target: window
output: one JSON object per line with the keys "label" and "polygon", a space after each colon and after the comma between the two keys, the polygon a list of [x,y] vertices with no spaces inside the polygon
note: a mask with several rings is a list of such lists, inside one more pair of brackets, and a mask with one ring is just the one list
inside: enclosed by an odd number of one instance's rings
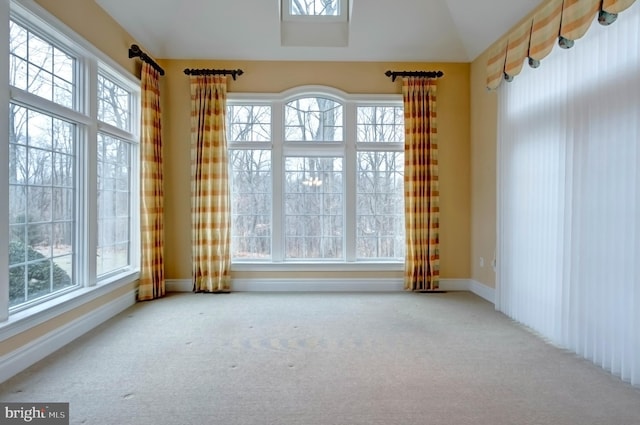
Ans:
{"label": "window", "polygon": [[404,258],[405,241],[404,236],[404,143],[404,112],[402,106],[357,106],[357,139],[359,146],[357,154],[357,210],[357,258]]}
{"label": "window", "polygon": [[133,195],[132,188],[135,181],[132,175],[134,169],[132,159],[136,146],[135,139],[128,135],[121,136],[119,130],[130,131],[133,125],[131,118],[134,111],[133,104],[134,95],[132,91],[107,76],[98,74],[98,117],[100,124],[97,139],[97,195],[98,201],[97,222],[98,233],[96,267],[98,276],[103,276],[131,266],[131,242],[132,224],[131,203]]}
{"label": "window", "polygon": [[130,262],[131,213],[130,202],[132,196],[131,187],[131,154],[132,146],[129,142],[100,133],[98,133],[98,229],[97,272],[98,276],[129,266]]}
{"label": "window", "polygon": [[41,37],[28,28],[10,20],[10,36],[9,40],[10,52],[10,84],[14,87],[21,89],[63,106],[74,109],[76,105],[76,59],[64,50]]}
{"label": "window", "polygon": [[404,121],[402,100],[394,96],[353,97],[328,89],[310,94],[299,89],[292,95],[266,95],[260,100],[252,100],[250,95],[244,96],[230,94],[227,113],[232,209],[232,261],[298,262],[302,261],[354,263],[360,261],[400,262],[404,260],[403,154],[404,146]]}
{"label": "window", "polygon": [[9,253],[9,306],[16,306],[75,285],[74,272],[77,246],[73,232],[77,221],[75,209],[76,188],[74,184],[76,172],[76,129],[75,124],[11,103],[10,108],[9,168],[9,220],[10,230]]}
{"label": "window", "polygon": [[59,23],[55,28],[18,3],[11,2],[8,41],[9,49],[9,118],[8,157],[0,168],[8,172],[8,209],[0,217],[0,223],[8,223],[9,260],[6,269],[0,264],[0,272],[8,277],[8,313],[17,312],[77,289],[108,282],[107,277],[136,271],[136,258],[132,254],[137,243],[136,220],[133,207],[136,203],[137,155],[138,83],[98,57],[81,40],[75,43]]}
{"label": "window", "polygon": [[323,21],[339,19],[346,21],[348,6],[348,0],[282,0],[283,19],[290,20],[312,18],[316,21]]}
{"label": "window", "polygon": [[238,104],[228,106],[227,110],[230,176],[232,198],[232,250],[234,258],[271,259],[272,202],[271,119],[271,107],[267,105]]}
{"label": "window", "polygon": [[281,45],[286,46],[310,46],[343,47],[348,45],[349,39],[350,6],[348,0],[281,0]]}

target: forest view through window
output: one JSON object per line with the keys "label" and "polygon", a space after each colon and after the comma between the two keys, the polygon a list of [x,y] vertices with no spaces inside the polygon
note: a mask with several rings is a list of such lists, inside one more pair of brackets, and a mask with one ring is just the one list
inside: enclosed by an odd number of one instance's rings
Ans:
{"label": "forest view through window", "polygon": [[5,214],[0,213],[0,222],[8,225],[8,264],[0,267],[0,273],[8,277],[8,309],[10,314],[28,309],[78,289],[110,283],[110,279],[133,275],[137,266],[135,254],[137,240],[135,208],[137,196],[137,165],[139,82],[93,56],[91,52],[12,2],[6,39],[8,43],[8,156],[1,158],[0,170],[8,176],[8,198],[0,201],[8,206]]}
{"label": "forest view through window", "polygon": [[229,99],[227,110],[227,135],[229,151],[232,210],[232,257],[234,261],[291,262],[308,261],[319,262],[350,262],[367,261],[400,262],[405,259],[403,184],[404,117],[401,100],[387,98],[359,100],[339,98],[329,93],[301,93],[293,98],[256,101]]}

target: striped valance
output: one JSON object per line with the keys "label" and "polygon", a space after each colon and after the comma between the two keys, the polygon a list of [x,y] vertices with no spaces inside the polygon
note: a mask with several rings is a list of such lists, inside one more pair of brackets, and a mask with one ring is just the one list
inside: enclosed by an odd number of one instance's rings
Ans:
{"label": "striped valance", "polygon": [[557,39],[559,45],[565,49],[573,46],[574,41],[584,36],[596,16],[601,24],[607,25],[615,21],[618,13],[623,11],[632,5],[636,0],[548,0],[542,4],[523,22],[494,45],[487,63],[487,87],[492,90],[499,86],[503,78],[510,81],[521,72],[525,59],[528,59],[529,65],[536,68],[542,59],[550,53]]}

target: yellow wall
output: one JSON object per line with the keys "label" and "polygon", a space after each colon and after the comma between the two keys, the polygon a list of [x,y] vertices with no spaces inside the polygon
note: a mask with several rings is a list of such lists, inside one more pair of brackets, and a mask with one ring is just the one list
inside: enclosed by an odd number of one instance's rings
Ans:
{"label": "yellow wall", "polygon": [[[367,62],[296,62],[160,60],[166,72],[163,83],[163,134],[165,165],[165,218],[166,228],[165,253],[166,275],[167,279],[189,279],[191,274],[190,241],[190,101],[188,78],[182,71],[186,68],[211,68],[242,69],[245,73],[235,81],[229,78],[229,92],[277,93],[300,85],[319,85],[330,86],[349,93],[401,93],[401,79],[393,82],[383,73],[388,70],[442,70],[446,76],[438,81],[438,129],[440,153],[441,249],[441,278],[468,278],[470,274],[470,102],[469,94],[470,65],[459,63],[389,63]],[[238,273],[232,277],[250,277],[251,273]],[[402,273],[392,273],[387,276],[402,276]]]}
{"label": "yellow wall", "polygon": [[49,12],[77,33],[130,72],[139,75],[139,61],[128,58],[128,50],[131,44],[138,44],[134,38],[127,32],[93,0],[34,0]]}
{"label": "yellow wall", "polygon": [[[471,278],[488,286],[495,287],[495,274],[491,263],[495,255],[496,243],[496,188],[497,102],[497,95],[495,91],[490,92],[485,89],[487,52],[475,60],[471,66],[471,229]],[[484,267],[480,266],[480,257],[484,258]]]}

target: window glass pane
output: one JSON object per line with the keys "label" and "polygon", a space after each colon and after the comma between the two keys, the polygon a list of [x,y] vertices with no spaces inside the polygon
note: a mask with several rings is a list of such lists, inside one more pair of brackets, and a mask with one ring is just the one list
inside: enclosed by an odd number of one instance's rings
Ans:
{"label": "window glass pane", "polygon": [[404,212],[404,186],[403,182],[404,156],[402,152],[358,152],[357,159],[357,253],[357,258],[374,258],[397,259],[404,258],[405,243]]}
{"label": "window glass pane", "polygon": [[285,214],[284,218],[285,258],[292,259],[343,259],[343,237],[344,233],[343,224],[343,159],[339,157],[286,157],[285,161],[284,178]]}
{"label": "window glass pane", "polygon": [[329,99],[318,97],[311,98],[302,98],[294,100],[288,103],[285,108],[285,140],[290,141],[314,141],[319,142],[323,141],[338,142],[343,140],[343,108],[341,104],[335,101]]}
{"label": "window glass pane", "polygon": [[232,199],[232,258],[237,259],[271,259],[271,221],[272,187],[271,150],[231,150],[229,155],[230,165],[230,175]]}
{"label": "window glass pane", "polygon": [[404,115],[403,108],[399,106],[361,106],[357,108],[357,142],[383,142],[404,143]]}
{"label": "window glass pane", "polygon": [[103,122],[109,124],[126,131],[131,131],[131,92],[102,75],[98,75],[98,119]]}
{"label": "window glass pane", "polygon": [[[15,307],[74,285],[75,237],[74,233],[75,215],[75,124],[10,103],[9,156],[9,218],[10,230],[9,253],[9,306]],[[53,159],[65,156],[68,160],[57,164]]]}
{"label": "window glass pane", "polygon": [[10,55],[10,84],[14,86],[69,108],[75,108],[74,100],[76,91],[75,72],[76,60],[72,56],[15,22],[11,21],[9,45]]}
{"label": "window glass pane", "polygon": [[130,233],[131,211],[130,207],[131,189],[131,143],[100,133],[98,137],[98,244],[96,266],[98,277],[118,270],[130,266]]}
{"label": "window glass pane", "polygon": [[340,0],[288,0],[290,5],[290,12],[292,15],[313,16],[337,16],[340,12]]}
{"label": "window glass pane", "polygon": [[227,139],[229,143],[238,142],[262,142],[271,140],[271,106],[249,105],[229,105],[227,108]]}

